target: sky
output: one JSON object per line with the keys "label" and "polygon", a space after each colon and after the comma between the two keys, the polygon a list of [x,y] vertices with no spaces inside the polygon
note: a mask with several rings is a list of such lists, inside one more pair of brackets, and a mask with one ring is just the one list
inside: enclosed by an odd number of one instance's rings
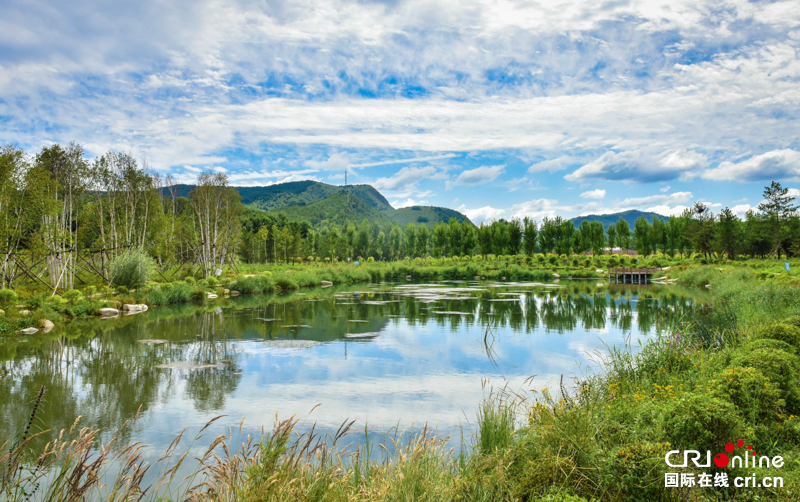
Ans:
{"label": "sky", "polygon": [[226,172],[232,185],[253,186],[308,179],[334,184],[368,183],[381,191],[394,206],[435,205],[461,210],[475,222],[514,217],[576,216],[636,209],[676,215],[700,200],[717,211],[728,206],[741,215],[760,203],[764,187],[775,179],[800,197],[800,1],[595,0],[549,1],[360,0],[172,1],[3,0],[0,19],[0,143],[17,145],[33,153],[52,143],[80,142],[91,159],[110,150],[129,152],[158,172],[191,184],[202,171]]}

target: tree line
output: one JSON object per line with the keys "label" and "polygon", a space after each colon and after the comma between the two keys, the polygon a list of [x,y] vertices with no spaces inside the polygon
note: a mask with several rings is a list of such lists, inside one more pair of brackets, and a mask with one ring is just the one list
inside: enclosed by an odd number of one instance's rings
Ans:
{"label": "tree line", "polygon": [[161,272],[180,265],[191,265],[208,277],[226,265],[238,263],[293,263],[298,261],[393,260],[411,258],[548,253],[561,254],[635,250],[640,256],[656,253],[682,256],[689,252],[734,256],[800,255],[800,217],[788,190],[775,181],[764,190],[764,202],[741,219],[727,207],[716,214],[702,202],[671,218],[637,219],[632,229],[623,218],[605,228],[599,221],[584,221],[578,226],[558,216],[538,222],[528,218],[495,221],[478,225],[453,219],[429,226],[424,223],[405,225],[364,220],[339,226],[290,221],[282,214],[245,207],[224,173],[200,173],[196,186],[185,198],[178,193],[176,180],[151,172],[146,161],[138,161],[130,154],[111,151],[91,161],[87,159],[81,146],[74,142],[65,146],[53,144],[32,155],[10,144],[1,149],[0,164],[0,287],[6,287],[23,277],[34,282],[48,280],[51,288],[74,288],[82,270],[108,278],[110,261],[130,249],[145,250],[156,262]]}

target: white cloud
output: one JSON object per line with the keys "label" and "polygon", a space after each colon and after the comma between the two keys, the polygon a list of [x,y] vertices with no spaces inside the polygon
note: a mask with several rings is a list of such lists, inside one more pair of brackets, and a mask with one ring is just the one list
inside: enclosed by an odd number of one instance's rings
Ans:
{"label": "white cloud", "polygon": [[494,208],[490,206],[486,206],[475,209],[468,209],[465,205],[461,205],[457,210],[465,215],[474,223],[490,221],[501,217],[506,211],[503,209]]}
{"label": "white cloud", "polygon": [[671,187],[669,186],[664,186],[666,187],[662,187],[659,191],[663,193],[665,193],[669,191]]}
{"label": "white cloud", "polygon": [[509,211],[513,216],[518,218],[529,217],[538,221],[545,217],[553,217],[559,214],[564,215],[560,207],[557,206],[558,200],[541,198],[513,205]]}
{"label": "white cloud", "polygon": [[336,171],[345,170],[351,167],[352,162],[349,156],[339,152],[331,154],[326,160],[308,160],[304,163],[309,167],[315,170],[331,170]]}
{"label": "white cloud", "polygon": [[790,179],[795,180],[800,179],[800,152],[790,149],[783,149],[770,151],[763,154],[754,156],[738,163],[730,162],[721,162],[718,167],[704,172],[702,177],[707,179],[721,181],[765,181]]}
{"label": "white cloud", "polygon": [[563,156],[554,159],[542,161],[531,165],[527,170],[528,173],[535,173],[545,171],[554,172],[565,169],[571,164],[577,161],[573,158],[568,156]]}
{"label": "white cloud", "polygon": [[411,198],[407,198],[406,200],[402,201],[395,201],[390,204],[396,209],[407,207],[416,206],[427,205],[430,203],[426,200],[415,200]]}
{"label": "white cloud", "polygon": [[595,180],[637,182],[642,183],[664,181],[676,179],[686,179],[692,176],[691,170],[704,161],[704,156],[693,152],[677,151],[656,155],[646,150],[628,150],[617,153],[612,151],[606,153],[564,177],[566,180],[584,182]]}
{"label": "white cloud", "polygon": [[748,204],[738,204],[731,208],[731,210],[741,218],[744,218],[746,214],[749,210],[754,209]]}
{"label": "white cloud", "polygon": [[414,186],[417,182],[430,176],[437,170],[431,166],[423,167],[404,167],[398,171],[391,177],[381,177],[372,184],[377,190],[397,190],[408,189]]}
{"label": "white cloud", "polygon": [[601,199],[605,198],[606,190],[602,189],[594,189],[596,190],[587,191],[580,194],[580,198],[595,199]]}
{"label": "white cloud", "polygon": [[505,165],[497,165],[495,166],[482,166],[474,169],[462,171],[452,185],[476,185],[490,182],[497,178],[501,174],[505,171]]}

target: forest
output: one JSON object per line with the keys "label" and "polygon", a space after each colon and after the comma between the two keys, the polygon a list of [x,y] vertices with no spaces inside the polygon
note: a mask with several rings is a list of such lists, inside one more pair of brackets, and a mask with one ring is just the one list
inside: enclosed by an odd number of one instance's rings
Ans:
{"label": "forest", "polygon": [[693,253],[706,257],[723,256],[734,261],[737,257],[796,256],[800,254],[800,218],[789,190],[776,181],[764,189],[762,202],[742,219],[727,207],[716,213],[702,201],[669,219],[640,217],[631,228],[623,218],[605,228],[601,222],[584,220],[579,226],[560,216],[535,221],[530,218],[501,220],[475,225],[453,219],[430,226],[412,223],[402,227],[396,223],[365,220],[339,225],[312,226],[308,221],[290,221],[286,215],[247,207],[224,173],[200,173],[195,188],[185,197],[178,195],[176,179],[153,172],[147,163],[138,161],[130,154],[111,151],[93,160],[87,159],[82,146],[74,142],[65,146],[53,144],[32,155],[13,145],[4,146],[0,155],[0,288],[14,288],[20,279],[64,290],[75,288],[82,270],[109,279],[113,259],[134,249],[147,254],[155,262],[159,275],[175,267],[187,267],[207,278],[225,267],[242,263],[283,264],[303,262],[386,261],[433,257],[591,253],[612,252],[645,256],[660,253],[671,256]]}

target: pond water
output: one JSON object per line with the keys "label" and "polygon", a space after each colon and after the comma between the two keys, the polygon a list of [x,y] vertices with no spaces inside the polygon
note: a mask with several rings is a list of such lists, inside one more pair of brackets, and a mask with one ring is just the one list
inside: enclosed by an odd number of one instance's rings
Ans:
{"label": "pond water", "polygon": [[562,281],[558,284],[445,282],[426,284],[374,284],[311,290],[280,296],[244,296],[199,304],[151,308],[148,312],[120,318],[76,322],[48,334],[0,343],[0,442],[12,439],[24,426],[41,385],[47,390],[33,429],[67,429],[79,415],[83,425],[95,424],[110,432],[139,414],[139,420],[123,439],[146,442],[145,457],[155,459],[185,426],[193,434],[215,416],[224,415],[197,446],[234,427],[245,417],[245,432],[260,434],[262,425],[271,430],[277,413],[282,419],[296,414],[323,431],[335,431],[345,419],[357,420],[352,430],[386,432],[394,426],[421,428],[426,423],[458,448],[474,427],[478,406],[491,387],[530,392],[595,370],[608,347],[645,342],[705,300],[706,292],[659,285],[621,285],[590,281]]}

